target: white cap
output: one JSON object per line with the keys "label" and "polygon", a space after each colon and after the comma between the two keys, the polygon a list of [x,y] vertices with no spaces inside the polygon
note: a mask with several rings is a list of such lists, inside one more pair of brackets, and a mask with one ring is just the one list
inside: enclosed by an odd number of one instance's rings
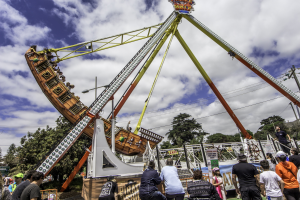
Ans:
{"label": "white cap", "polygon": [[286,156],[286,153],[282,151],[278,151],[276,154],[276,157],[279,157]]}

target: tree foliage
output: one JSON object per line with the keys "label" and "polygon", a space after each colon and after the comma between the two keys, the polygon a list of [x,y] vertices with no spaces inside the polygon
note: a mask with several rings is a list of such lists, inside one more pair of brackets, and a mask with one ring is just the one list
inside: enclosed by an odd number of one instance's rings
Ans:
{"label": "tree foliage", "polygon": [[167,149],[176,148],[177,146],[171,144],[170,141],[163,141],[160,146],[161,149]]}
{"label": "tree foliage", "polygon": [[[51,128],[48,126],[44,129],[38,129],[33,133],[28,132],[27,136],[21,137],[21,146],[17,148],[16,152],[19,158],[19,162],[17,166],[13,170],[24,171],[35,168],[36,164],[40,162],[49,151],[51,149],[61,140],[67,131],[71,127],[71,123],[65,118],[60,116],[56,121],[56,128]],[[55,180],[58,174],[61,182],[64,174],[69,175],[83,155],[85,151],[84,147],[89,145],[89,139],[85,137],[81,136],[68,151],[63,157],[55,166],[51,171],[51,173]]]}
{"label": "tree foliage", "polygon": [[10,167],[10,169],[11,169],[17,166],[18,163],[17,150],[16,146],[13,142],[9,147],[7,151],[7,153],[4,157],[4,163]]}
{"label": "tree foliage", "polygon": [[184,144],[190,143],[191,141],[195,142],[195,140],[201,140],[202,136],[206,134],[203,130],[201,124],[200,124],[193,118],[190,117],[192,116],[186,113],[181,113],[175,117],[174,118],[172,124],[172,130],[169,130],[166,134],[172,145],[176,145],[181,146]]}
{"label": "tree foliage", "polygon": [[254,135],[254,137],[255,139],[266,140],[268,134],[271,134],[272,137],[275,137],[275,127],[278,126],[282,129],[280,130],[284,130],[288,132],[288,129],[284,123],[285,120],[279,116],[275,115],[262,120],[260,123],[261,125],[258,130]]}

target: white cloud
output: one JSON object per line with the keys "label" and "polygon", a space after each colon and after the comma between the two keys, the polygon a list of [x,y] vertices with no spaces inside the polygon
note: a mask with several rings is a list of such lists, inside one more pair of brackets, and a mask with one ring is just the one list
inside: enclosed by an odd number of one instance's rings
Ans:
{"label": "white cloud", "polygon": [[3,32],[6,38],[7,38],[11,41],[16,44],[26,44],[26,42],[34,42],[39,41],[46,38],[46,37],[51,30],[48,27],[44,26],[43,27],[39,25],[31,25],[29,24],[27,19],[17,10],[4,1],[2,0],[0,2],[0,15],[1,19],[0,26],[4,31]]}

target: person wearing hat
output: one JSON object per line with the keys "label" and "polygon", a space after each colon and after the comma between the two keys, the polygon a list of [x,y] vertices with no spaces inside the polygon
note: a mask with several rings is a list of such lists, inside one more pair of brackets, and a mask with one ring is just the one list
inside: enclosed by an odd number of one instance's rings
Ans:
{"label": "person wearing hat", "polygon": [[221,199],[226,200],[226,192],[223,182],[222,176],[220,172],[220,169],[218,167],[214,167],[216,168],[213,168],[213,175],[214,175],[213,177],[212,184],[215,186],[218,193]]}
{"label": "person wearing hat", "polygon": [[284,194],[287,200],[299,200],[300,198],[299,185],[297,178],[297,174],[298,170],[296,166],[291,162],[287,162],[286,159],[287,157],[285,153],[286,152],[280,151],[276,153],[276,157],[278,161],[278,163],[276,166],[275,171],[283,181],[285,185],[284,186],[283,194]]}
{"label": "person wearing hat", "polygon": [[18,173],[18,174],[14,176],[15,182],[10,185],[9,186],[9,190],[12,194],[16,188],[22,181],[23,177],[23,173]]}
{"label": "person wearing hat", "polygon": [[32,177],[33,173],[37,172],[35,170],[31,170],[27,172],[24,178],[25,181],[24,181],[18,185],[18,186],[14,191],[12,195],[12,200],[20,200],[21,195],[24,189],[32,182],[33,182]]}
{"label": "person wearing hat", "polygon": [[[254,165],[247,163],[247,159],[246,155],[242,154],[239,154],[237,158],[239,162],[239,163],[233,166],[232,171],[232,181],[236,190],[236,194],[241,194],[241,196],[243,200],[248,199],[258,200],[262,200],[258,186],[256,185],[256,181],[259,182],[258,177],[258,173],[257,169]],[[238,177],[240,188],[237,187],[237,182],[236,178]]]}

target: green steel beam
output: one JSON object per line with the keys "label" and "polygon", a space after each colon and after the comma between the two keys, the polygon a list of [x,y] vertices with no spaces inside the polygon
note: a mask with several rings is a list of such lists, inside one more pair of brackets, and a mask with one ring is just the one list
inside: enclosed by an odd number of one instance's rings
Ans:
{"label": "green steel beam", "polygon": [[[162,25],[161,23],[156,25],[124,33],[113,36],[108,37],[90,41],[72,45],[64,47],[58,48],[45,49],[45,50],[37,52],[38,53],[54,52],[57,57],[57,58],[54,62],[58,63],[64,60],[65,60],[76,57],[89,54],[107,49],[119,46],[137,41],[148,38],[153,36],[154,35],[149,32],[154,28],[158,28]],[[59,52],[67,52],[68,54],[60,56]],[[86,45],[90,45],[91,49],[86,49]],[[125,41],[124,36],[127,37]]]}

